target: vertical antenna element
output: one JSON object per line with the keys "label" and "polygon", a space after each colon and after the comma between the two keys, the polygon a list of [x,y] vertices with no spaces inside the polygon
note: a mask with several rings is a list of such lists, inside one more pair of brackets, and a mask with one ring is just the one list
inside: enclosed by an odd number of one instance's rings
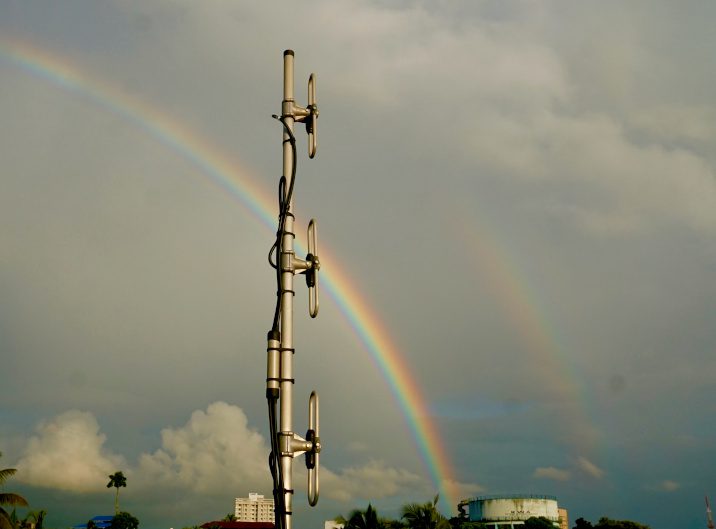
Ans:
{"label": "vertical antenna element", "polygon": [[309,429],[306,435],[307,441],[311,443],[312,449],[307,451],[305,455],[306,462],[306,466],[308,470],[308,499],[310,506],[316,506],[319,496],[319,484],[318,479],[320,446],[319,423],[319,404],[317,392],[313,391],[310,396],[309,401]]}
{"label": "vertical antenna element", "polygon": [[308,145],[309,158],[314,158],[317,148],[317,120],[319,112],[316,103],[316,95],[315,78],[314,74],[311,74],[308,82],[308,109],[310,113],[309,119],[306,120],[306,129],[309,138]]}
{"label": "vertical antenna element", "polygon": [[308,226],[307,241],[308,239],[308,254],[306,260],[311,263],[311,267],[305,271],[307,287],[309,288],[309,314],[313,319],[318,315],[319,305],[318,299],[319,293],[318,271],[320,270],[320,263],[317,252],[317,223],[312,218]]}
{"label": "vertical antenna element", "polygon": [[319,456],[321,449],[319,433],[319,400],[316,391],[312,392],[309,401],[309,425],[305,440],[294,432],[292,416],[293,406],[293,359],[295,351],[293,340],[293,320],[294,274],[304,273],[309,291],[309,315],[313,318],[317,317],[319,304],[318,274],[320,263],[317,253],[317,223],[312,219],[308,226],[308,254],[305,260],[296,257],[294,250],[294,233],[293,193],[296,177],[296,141],[293,128],[296,122],[304,122],[308,135],[308,152],[310,159],[315,156],[317,148],[317,127],[318,108],[316,102],[315,76],[311,74],[308,83],[308,104],[306,108],[296,105],[294,98],[294,52],[288,49],[284,53],[284,75],[281,117],[274,115],[282,124],[283,174],[279,183],[279,214],[276,238],[269,254],[269,263],[276,269],[277,297],[272,328],[268,334],[266,392],[270,428],[271,450],[269,465],[272,477],[277,529],[292,529],[293,463],[295,455],[305,454],[308,471],[308,499],[311,507],[317,504],[319,493]]}

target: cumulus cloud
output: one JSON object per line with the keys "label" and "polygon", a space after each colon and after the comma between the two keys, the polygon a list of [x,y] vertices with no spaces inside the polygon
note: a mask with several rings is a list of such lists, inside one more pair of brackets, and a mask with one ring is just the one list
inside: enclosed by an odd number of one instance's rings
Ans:
{"label": "cumulus cloud", "polygon": [[583,456],[581,456],[576,460],[575,467],[586,474],[592,477],[597,479],[601,479],[605,475],[605,471],[603,470]]}
{"label": "cumulus cloud", "polygon": [[76,492],[85,492],[96,491],[106,486],[108,474],[125,467],[123,458],[103,448],[106,438],[100,431],[99,425],[95,417],[90,413],[77,410],[70,410],[48,421],[41,422],[36,429],[37,435],[30,437],[22,457],[17,464],[18,470],[17,479],[29,485]]}
{"label": "cumulus cloud", "polygon": [[534,478],[543,479],[550,479],[560,481],[566,481],[570,479],[571,475],[570,470],[561,469],[554,467],[539,467],[534,470],[533,476]]}
{"label": "cumulus cloud", "polygon": [[[271,486],[267,463],[269,448],[263,436],[249,426],[246,415],[241,408],[222,402],[214,402],[204,410],[196,410],[182,427],[162,429],[161,447],[153,452],[141,454],[137,465],[128,465],[124,458],[102,448],[106,439],[92,413],[72,410],[39,424],[36,435],[30,439],[24,455],[18,464],[18,478],[27,484],[77,492],[88,492],[102,489],[106,484],[108,474],[120,469],[131,478],[132,486],[143,492],[154,491],[170,492],[179,490],[202,496],[225,495],[227,490],[270,490]],[[337,472],[321,467],[322,495],[332,499],[349,502],[358,499],[376,499],[421,491],[427,495],[433,489],[426,479],[407,470],[388,465],[378,460],[371,460],[367,464],[348,467]],[[295,485],[298,490],[305,487],[305,467],[295,464]],[[467,492],[481,490],[479,485],[452,483],[458,489]]]}
{"label": "cumulus cloud", "polygon": [[179,428],[166,428],[161,431],[162,447],[151,454],[145,453],[140,456],[137,476],[141,483],[148,487],[180,488],[202,494],[222,493],[228,490],[243,490],[248,488],[262,490],[271,488],[267,470],[267,457],[269,450],[263,436],[249,427],[246,415],[240,408],[223,402],[213,402],[207,409],[194,411],[185,425]]}

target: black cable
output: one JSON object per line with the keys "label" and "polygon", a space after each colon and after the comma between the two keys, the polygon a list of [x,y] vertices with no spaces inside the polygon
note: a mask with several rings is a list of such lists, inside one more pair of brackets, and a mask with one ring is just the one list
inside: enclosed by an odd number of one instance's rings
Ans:
{"label": "black cable", "polygon": [[[283,210],[283,202],[285,195],[285,178],[286,177],[282,176],[279,181],[278,199],[279,205],[279,228],[280,226],[280,221],[281,213]],[[277,247],[280,239],[281,233],[280,229],[277,229],[276,236],[274,243],[271,248],[268,255],[268,259],[269,263],[272,268],[277,269],[278,263],[273,261],[272,258]]]}
{"label": "black cable", "polygon": [[[272,326],[272,330],[278,331],[280,315],[281,296],[282,292],[281,285],[281,269],[280,262],[283,249],[283,238],[286,219],[288,215],[296,178],[297,157],[295,136],[286,122],[283,116],[279,117],[274,115],[273,117],[281,122],[285,130],[288,135],[292,150],[292,168],[290,181],[287,193],[285,187],[286,178],[284,174],[279,181],[279,224],[274,244],[269,254],[269,263],[276,269],[277,287],[277,298]],[[275,252],[276,260],[275,267],[271,260],[271,254]]]}
{"label": "black cable", "polygon": [[271,451],[269,455],[269,466],[272,477],[273,487],[275,522],[276,529],[282,529],[284,520],[284,514],[285,510],[283,496],[283,478],[278,459],[279,450],[277,432],[276,416],[277,398],[272,398],[267,395],[268,401],[270,429],[271,443]]}

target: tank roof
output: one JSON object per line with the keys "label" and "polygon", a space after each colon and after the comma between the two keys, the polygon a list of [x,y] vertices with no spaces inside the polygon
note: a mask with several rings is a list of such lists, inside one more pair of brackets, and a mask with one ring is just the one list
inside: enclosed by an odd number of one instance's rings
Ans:
{"label": "tank roof", "polygon": [[552,495],[528,494],[519,493],[515,494],[496,494],[479,496],[468,501],[480,501],[502,499],[537,499],[552,500],[557,501],[556,496]]}

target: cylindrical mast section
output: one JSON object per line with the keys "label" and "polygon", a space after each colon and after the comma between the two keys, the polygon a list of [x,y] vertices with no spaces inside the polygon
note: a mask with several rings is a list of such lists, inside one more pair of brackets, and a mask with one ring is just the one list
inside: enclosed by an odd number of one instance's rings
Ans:
{"label": "cylindrical mast section", "polygon": [[[283,476],[285,515],[283,529],[292,529],[292,497],[293,493],[292,476],[293,456],[290,444],[293,437],[292,410],[293,368],[293,271],[290,263],[294,253],[294,218],[292,214],[292,199],[288,204],[282,243],[284,255],[281,256],[281,321],[280,428],[281,450],[280,463]],[[294,102],[294,52],[287,49],[284,53],[284,89],[282,107],[283,118],[287,128],[293,132],[294,120],[292,109]],[[287,193],[292,184],[293,167],[295,162],[289,134],[284,128],[283,133],[283,174],[286,179],[285,189]]]}

